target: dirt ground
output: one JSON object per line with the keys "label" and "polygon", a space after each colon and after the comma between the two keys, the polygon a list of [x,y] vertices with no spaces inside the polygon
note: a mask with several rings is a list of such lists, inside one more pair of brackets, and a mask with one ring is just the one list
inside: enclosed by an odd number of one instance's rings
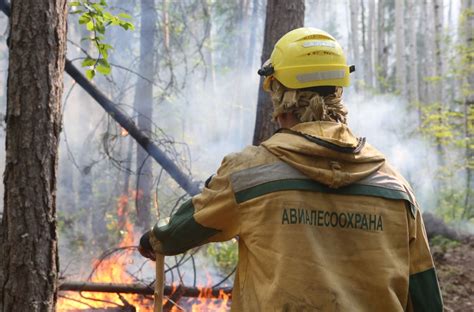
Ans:
{"label": "dirt ground", "polygon": [[444,301],[445,311],[449,312],[454,311],[474,311],[474,235],[463,239],[459,244],[437,245],[432,246],[431,249],[437,270]]}

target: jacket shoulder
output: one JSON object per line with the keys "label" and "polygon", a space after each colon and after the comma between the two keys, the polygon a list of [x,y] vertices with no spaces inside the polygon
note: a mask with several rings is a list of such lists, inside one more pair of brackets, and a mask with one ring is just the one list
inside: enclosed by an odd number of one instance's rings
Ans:
{"label": "jacket shoulder", "polygon": [[225,156],[217,173],[220,175],[229,175],[235,172],[239,171],[253,167],[270,163],[278,161],[278,158],[269,152],[262,146],[248,146],[239,152],[229,154]]}

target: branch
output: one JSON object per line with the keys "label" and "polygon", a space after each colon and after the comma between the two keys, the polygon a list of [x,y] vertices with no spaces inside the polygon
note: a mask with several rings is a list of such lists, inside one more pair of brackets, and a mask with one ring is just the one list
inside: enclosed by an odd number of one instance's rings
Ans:
{"label": "branch", "polygon": [[[65,70],[91,97],[95,99],[102,108],[129,133],[146,152],[155,159],[184,190],[191,195],[197,195],[200,191],[199,183],[193,180],[186,174],[154,143],[138,128],[131,118],[118,109],[117,104],[112,101],[103,93],[97,88],[72,64],[70,60],[66,59]],[[10,7],[5,0],[0,0],[0,9],[10,18]]]}
{"label": "branch", "polygon": [[197,182],[193,181],[155,144],[140,130],[138,128],[131,118],[118,109],[117,105],[98,89],[68,60],[66,60],[65,70],[89,95],[97,101],[99,105],[133,137],[141,147],[162,166],[169,174],[185,191],[191,195],[199,194],[200,190]]}
{"label": "branch", "polygon": [[[98,283],[68,281],[70,282],[62,282],[59,286],[59,291],[97,292],[131,294],[150,295],[154,295],[154,289],[146,285],[134,283],[132,284]],[[164,291],[164,295],[171,296],[178,291],[180,296],[187,297],[217,298],[223,294],[231,297],[232,289],[231,287],[217,288],[186,287],[181,285],[177,287],[169,286],[165,286]]]}

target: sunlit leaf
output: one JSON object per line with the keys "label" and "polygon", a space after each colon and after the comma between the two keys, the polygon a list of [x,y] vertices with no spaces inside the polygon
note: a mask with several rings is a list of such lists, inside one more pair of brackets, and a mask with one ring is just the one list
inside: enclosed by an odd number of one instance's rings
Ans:
{"label": "sunlit leaf", "polygon": [[92,80],[94,78],[95,74],[95,70],[93,69],[88,69],[90,70],[86,70],[85,74],[86,74],[87,79]]}
{"label": "sunlit leaf", "polygon": [[98,65],[96,68],[97,71],[102,74],[106,75],[110,74],[111,70],[111,69],[110,65],[109,67],[101,65]]}
{"label": "sunlit leaf", "polygon": [[96,64],[97,61],[94,59],[87,57],[89,58],[87,58],[83,61],[81,65],[82,65],[82,67],[92,66]]}
{"label": "sunlit leaf", "polygon": [[118,14],[119,17],[126,19],[130,19],[132,18],[129,14],[121,12],[121,13]]}
{"label": "sunlit leaf", "polygon": [[92,31],[95,29],[94,24],[90,19],[89,23],[88,21],[86,25],[87,30]]}

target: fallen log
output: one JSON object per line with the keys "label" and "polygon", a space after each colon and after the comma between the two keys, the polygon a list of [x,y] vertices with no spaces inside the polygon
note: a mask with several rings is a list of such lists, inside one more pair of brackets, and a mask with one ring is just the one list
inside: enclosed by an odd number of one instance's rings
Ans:
{"label": "fallen log", "polygon": [[[116,293],[121,293],[147,295],[153,295],[154,291],[153,287],[137,283],[131,284],[105,283],[79,282],[73,281],[66,281],[59,284],[59,291],[72,291]],[[164,291],[164,296],[172,296],[178,289],[180,296],[185,297],[217,298],[222,295],[231,296],[232,291],[232,287],[215,288],[201,287],[186,287],[181,285],[179,286],[165,286]]]}
{"label": "fallen log", "polygon": [[[94,98],[101,107],[131,135],[144,149],[149,155],[157,161],[160,165],[186,192],[192,196],[200,192],[199,182],[194,181],[177,166],[175,162],[171,159],[137,127],[131,118],[118,109],[118,105],[113,102],[103,93],[97,88],[74,66],[70,60],[66,59],[65,71],[93,98]],[[10,5],[4,0],[0,0],[0,9],[6,16],[10,17]]]}

